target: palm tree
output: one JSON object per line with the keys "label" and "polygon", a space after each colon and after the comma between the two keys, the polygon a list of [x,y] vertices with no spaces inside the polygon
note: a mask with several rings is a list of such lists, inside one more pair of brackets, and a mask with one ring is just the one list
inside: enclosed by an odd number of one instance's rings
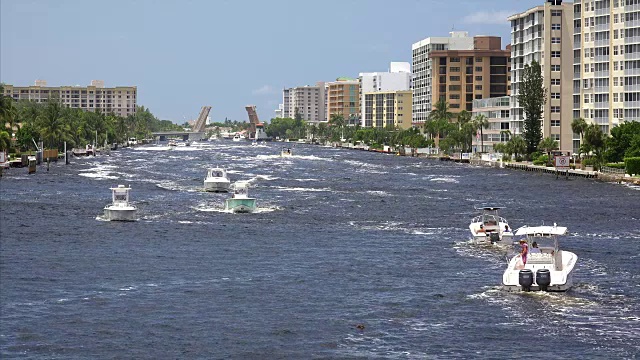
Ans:
{"label": "palm tree", "polygon": [[[329,123],[332,127],[334,126],[339,129],[343,130],[345,123],[343,115],[339,114],[332,114],[330,117]],[[345,137],[342,131],[341,139]]]}
{"label": "palm tree", "polygon": [[442,134],[447,132],[451,128],[450,123],[451,120],[455,115],[449,111],[449,104],[443,100],[439,100],[434,106],[432,110],[429,114],[428,120],[424,126],[425,132],[429,133],[433,137],[435,136],[436,147],[439,147],[439,140]]}
{"label": "palm tree", "polygon": [[508,145],[510,151],[515,154],[516,162],[518,158],[518,154],[523,154],[526,152],[527,148],[527,142],[521,136],[517,135],[513,137],[512,137],[507,144],[507,147]]}
{"label": "palm tree", "polygon": [[44,111],[39,118],[40,136],[47,142],[49,146],[57,148],[58,144],[58,141],[67,136],[68,127],[65,121],[60,103],[56,101],[50,101],[47,105]]}
{"label": "palm tree", "polygon": [[583,142],[584,134],[588,126],[587,122],[582,118],[577,118],[572,120],[571,127],[573,132],[576,133],[580,134],[580,145],[578,149],[578,155],[580,158],[581,149]]}
{"label": "palm tree", "polygon": [[474,119],[474,122],[475,128],[480,130],[481,150],[480,152],[482,153],[484,152],[483,137],[483,129],[487,129],[489,126],[489,121],[486,116],[482,114],[478,114]]}
{"label": "palm tree", "polygon": [[6,131],[2,130],[0,130],[0,151],[3,151],[7,149],[11,146],[11,138],[10,134]]}
{"label": "palm tree", "polygon": [[548,163],[550,163],[551,159],[550,153],[554,150],[558,149],[558,142],[550,137],[546,137],[539,143],[538,148],[543,150],[547,153],[548,157]]}

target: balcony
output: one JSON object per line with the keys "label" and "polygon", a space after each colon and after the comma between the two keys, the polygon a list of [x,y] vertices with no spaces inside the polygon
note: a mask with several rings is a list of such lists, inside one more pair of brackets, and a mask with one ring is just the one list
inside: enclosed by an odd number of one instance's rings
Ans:
{"label": "balcony", "polygon": [[598,109],[608,109],[609,107],[609,102],[598,102],[595,104],[595,108]]}
{"label": "balcony", "polygon": [[605,39],[601,40],[596,40],[595,42],[595,46],[598,47],[609,46],[610,44],[610,39]]}
{"label": "balcony", "polygon": [[595,60],[596,64],[598,62],[609,62],[610,57],[608,56],[610,55],[597,55],[594,60]]}
{"label": "balcony", "polygon": [[595,93],[608,93],[609,91],[609,87],[607,86],[603,86],[599,87],[595,87],[594,90]]}
{"label": "balcony", "polygon": [[631,69],[625,68],[624,73],[624,75],[629,76],[636,75],[640,75],[640,68]]}
{"label": "balcony", "polygon": [[595,77],[600,78],[604,78],[604,77],[608,78],[609,76],[609,71],[596,71],[595,73]]}

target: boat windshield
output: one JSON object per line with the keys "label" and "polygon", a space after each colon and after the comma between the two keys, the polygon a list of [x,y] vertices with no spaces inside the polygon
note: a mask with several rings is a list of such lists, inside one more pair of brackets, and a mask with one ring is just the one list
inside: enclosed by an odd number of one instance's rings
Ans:
{"label": "boat windshield", "polygon": [[115,193],[114,196],[114,200],[117,201],[126,201],[127,199],[126,193]]}

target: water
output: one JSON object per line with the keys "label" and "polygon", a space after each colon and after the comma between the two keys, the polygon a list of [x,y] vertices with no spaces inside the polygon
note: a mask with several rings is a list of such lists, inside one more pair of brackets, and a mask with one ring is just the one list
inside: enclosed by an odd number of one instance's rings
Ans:
{"label": "water", "polygon": [[[516,358],[637,357],[640,349],[640,189],[582,179],[556,180],[553,176],[314,146],[297,145],[292,158],[279,158],[280,144],[257,146],[221,140],[209,148],[185,147],[169,151],[147,147],[120,150],[108,156],[72,160],[73,165],[56,164],[29,176],[26,169],[11,169],[0,182],[0,301],[0,354],[2,358],[108,359],[113,358],[380,358],[391,359],[452,358]],[[561,244],[578,255],[574,289],[566,293],[508,293],[499,289],[506,254],[469,244],[468,223],[483,202],[507,206],[503,213],[513,227],[557,223],[571,231]],[[250,194],[258,198],[258,213],[234,214],[222,211],[226,195],[201,192],[207,167],[226,166],[233,181],[256,179]],[[141,219],[133,224],[101,220],[102,209],[110,200],[109,186],[129,184]]]}

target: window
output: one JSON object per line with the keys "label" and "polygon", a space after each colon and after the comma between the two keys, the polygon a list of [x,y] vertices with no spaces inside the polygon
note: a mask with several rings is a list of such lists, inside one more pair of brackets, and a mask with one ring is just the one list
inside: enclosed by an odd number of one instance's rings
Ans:
{"label": "window", "polygon": [[556,92],[552,93],[551,94],[551,99],[560,99],[560,93],[554,93]]}
{"label": "window", "polygon": [[552,10],[551,12],[551,16],[562,16],[562,10]]}
{"label": "window", "polygon": [[560,44],[560,38],[558,37],[552,37],[551,42],[553,44]]}
{"label": "window", "polygon": [[589,33],[585,33],[584,36],[584,40],[585,42],[589,42],[590,36],[590,34]]}
{"label": "window", "polygon": [[455,62],[459,63],[460,62],[460,58],[458,57],[451,57],[450,60],[451,63],[457,63]]}
{"label": "window", "polygon": [[618,47],[617,45],[613,47],[613,55],[618,55]]}
{"label": "window", "polygon": [[551,71],[555,72],[559,72],[560,70],[560,65],[551,65]]}
{"label": "window", "polygon": [[560,134],[551,134],[551,137],[553,140],[560,141]]}
{"label": "window", "polygon": [[561,30],[561,24],[552,24],[551,27],[552,30]]}
{"label": "window", "polygon": [[618,61],[614,61],[613,64],[613,70],[618,70]]}
{"label": "window", "polygon": [[482,69],[484,68],[476,66],[475,69],[476,72],[482,72]]}
{"label": "window", "polygon": [[475,85],[475,90],[482,90],[482,85]]}
{"label": "window", "polygon": [[482,61],[482,57],[478,57],[475,59],[476,63],[481,63]]}
{"label": "window", "polygon": [[460,72],[460,67],[450,67],[449,70],[451,72]]}
{"label": "window", "polygon": [[551,57],[554,58],[560,58],[560,51],[552,51],[551,53]]}
{"label": "window", "polygon": [[551,121],[551,126],[554,127],[559,127],[560,125],[560,120],[551,120],[550,123]]}
{"label": "window", "polygon": [[614,14],[613,20],[614,18],[614,23],[618,23],[620,21],[618,21],[619,19],[618,14]]}
{"label": "window", "polygon": [[619,80],[619,78],[618,77],[614,77],[613,80],[613,86],[618,86]]}
{"label": "window", "polygon": [[449,98],[452,99],[456,100],[459,99],[460,99],[460,95],[458,94],[451,94]]}
{"label": "window", "polygon": [[450,81],[454,81],[459,82],[460,80],[460,76],[450,76]]}
{"label": "window", "polygon": [[618,31],[617,29],[613,31],[613,37],[614,39],[618,39]]}
{"label": "window", "polygon": [[551,85],[560,85],[560,79],[551,79]]}
{"label": "window", "polygon": [[613,100],[614,102],[618,102],[619,100],[619,98],[618,93],[614,93],[613,96]]}
{"label": "window", "polygon": [[560,106],[551,106],[551,113],[560,113]]}
{"label": "window", "polygon": [[482,76],[475,76],[475,80],[478,81],[482,81],[483,77],[482,79]]}

